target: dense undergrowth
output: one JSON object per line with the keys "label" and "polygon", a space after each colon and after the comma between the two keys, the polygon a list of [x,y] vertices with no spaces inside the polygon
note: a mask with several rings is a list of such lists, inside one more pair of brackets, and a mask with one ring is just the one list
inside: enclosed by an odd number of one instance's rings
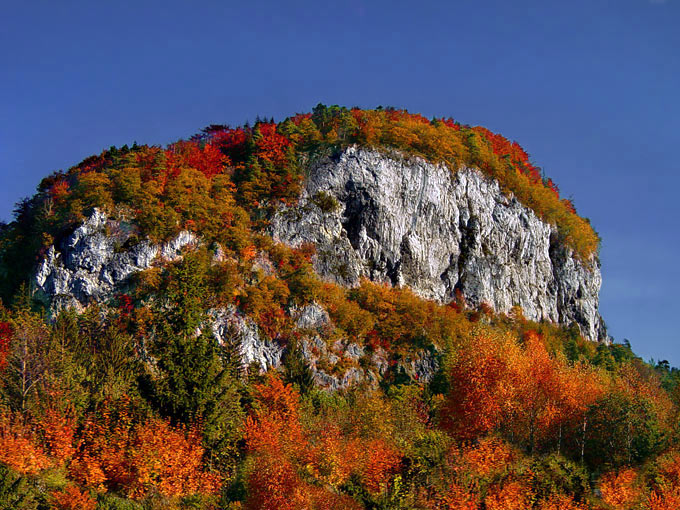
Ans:
{"label": "dense undergrowth", "polygon": [[[554,224],[580,256],[590,256],[597,249],[597,236],[529,162],[521,148],[485,130],[390,110],[367,111],[317,107],[312,114],[235,129],[213,125],[194,139],[165,148],[138,146],[110,149],[42,182],[36,195],[18,205],[15,221],[3,229],[0,248],[3,305],[0,312],[0,508],[111,509],[199,508],[298,509],[646,509],[677,508],[680,497],[680,452],[678,438],[679,374],[665,363],[646,364],[625,345],[595,344],[582,339],[577,329],[527,321],[517,307],[508,316],[495,314],[488,306],[468,310],[462,297],[446,306],[423,300],[410,292],[365,281],[353,290],[321,281],[312,269],[313,246],[292,249],[275,243],[265,234],[268,216],[278,203],[296,200],[307,164],[350,144],[397,148],[452,167],[475,164]],[[78,313],[64,310],[49,319],[24,282],[47,247],[83,220],[97,206],[134,230],[131,244],[142,238],[167,239],[183,228],[199,232],[203,242],[178,261],[137,274],[128,291]],[[314,332],[328,347],[352,341],[366,353],[359,359],[341,354],[323,368],[338,376],[355,367],[375,374],[344,391],[330,392],[319,389],[300,353],[306,333],[295,326],[294,311],[315,302],[329,312],[330,323]],[[207,309],[231,306],[254,320],[263,336],[288,348],[282,369],[263,374],[255,367],[244,367],[234,344],[219,344],[205,326]],[[423,351],[437,359],[437,373],[425,382],[403,367]]]}

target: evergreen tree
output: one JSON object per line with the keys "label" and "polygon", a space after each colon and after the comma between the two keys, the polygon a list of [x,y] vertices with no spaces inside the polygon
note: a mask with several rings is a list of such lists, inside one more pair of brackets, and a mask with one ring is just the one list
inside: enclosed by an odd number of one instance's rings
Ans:
{"label": "evergreen tree", "polygon": [[240,362],[235,351],[219,345],[213,335],[206,332],[197,333],[205,325],[206,273],[207,269],[202,253],[190,253],[170,271],[166,305],[157,314],[156,337],[152,349],[152,354],[156,360],[156,374],[152,377],[150,385],[151,399],[162,414],[178,423],[196,423],[202,427],[205,445],[212,465],[222,470],[231,468],[236,455],[236,443],[240,437],[240,427],[243,417],[239,388],[238,370]]}

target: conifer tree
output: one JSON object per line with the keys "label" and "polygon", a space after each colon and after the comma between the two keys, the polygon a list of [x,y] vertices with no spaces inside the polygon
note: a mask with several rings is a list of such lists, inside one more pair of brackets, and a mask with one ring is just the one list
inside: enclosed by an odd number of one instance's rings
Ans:
{"label": "conifer tree", "polygon": [[243,411],[241,407],[238,374],[239,361],[235,351],[219,345],[214,336],[206,331],[196,333],[205,327],[206,318],[203,311],[207,294],[205,285],[207,266],[204,259],[205,254],[190,253],[170,271],[166,306],[157,313],[156,337],[152,349],[157,371],[150,384],[151,399],[162,414],[177,423],[196,423],[202,426],[204,441],[211,463],[222,470],[229,467],[236,454],[236,442],[239,438]]}

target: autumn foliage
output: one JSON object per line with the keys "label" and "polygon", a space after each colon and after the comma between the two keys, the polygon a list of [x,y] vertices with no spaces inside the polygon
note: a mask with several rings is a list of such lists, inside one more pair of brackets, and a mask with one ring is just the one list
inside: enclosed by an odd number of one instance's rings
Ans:
{"label": "autumn foliage", "polygon": [[600,483],[600,489],[603,501],[616,510],[624,510],[630,507],[640,499],[641,495],[640,490],[635,485],[637,474],[634,469],[627,468],[617,472],[606,475]]}
{"label": "autumn foliage", "polygon": [[46,450],[40,443],[36,429],[29,423],[25,423],[19,416],[3,414],[0,418],[0,462],[23,474],[35,474],[51,465],[52,461]]}
{"label": "autumn foliage", "polygon": [[[357,502],[347,497],[336,494],[337,490],[349,481],[352,476],[359,478],[370,494],[377,495],[387,491],[392,477],[400,471],[401,455],[383,440],[378,439],[363,443],[353,434],[343,433],[339,427],[327,423],[326,429],[313,434],[300,424],[299,395],[290,385],[286,385],[277,378],[269,376],[266,384],[256,386],[260,408],[247,422],[245,438],[247,447],[256,459],[248,479],[251,496],[247,503],[247,508],[260,509],[269,508],[274,509],[301,508],[308,504],[310,508],[325,508],[332,502],[331,508],[360,508]],[[319,490],[319,485],[328,489]]]}
{"label": "autumn foliage", "polygon": [[202,455],[204,451],[200,443],[200,432],[194,429],[186,430],[174,427],[159,418],[152,418],[139,423],[133,421],[131,403],[125,399],[118,402],[107,402],[97,414],[86,419],[78,452],[70,466],[71,476],[82,485],[101,491],[116,490],[137,498],[155,492],[170,496],[180,496],[199,492],[213,493],[219,485],[219,474],[203,471]]}
{"label": "autumn foliage", "polygon": [[9,352],[12,333],[11,327],[9,323],[2,321],[0,321],[0,371],[3,370],[7,363],[7,357]]}
{"label": "autumn foliage", "polygon": [[297,116],[284,122],[281,129],[299,146],[304,148],[322,141],[340,146],[353,143],[375,147],[386,147],[396,149],[425,158],[436,163],[445,163],[454,171],[463,165],[475,166],[498,181],[505,190],[509,191],[546,221],[557,225],[566,243],[574,248],[575,252],[586,259],[597,250],[600,240],[587,221],[577,216],[570,200],[560,198],[558,186],[550,179],[543,177],[540,169],[530,162],[529,155],[520,145],[482,127],[473,127],[462,125],[450,119],[427,119],[420,115],[393,109],[361,110],[318,105],[311,117]]}
{"label": "autumn foliage", "polygon": [[60,491],[56,491],[51,494],[54,505],[59,510],[94,510],[96,507],[96,501],[86,492],[73,485],[69,485],[64,489]]}
{"label": "autumn foliage", "polygon": [[[332,509],[517,510],[656,510],[680,508],[680,459],[677,430],[680,372],[663,363],[644,363],[624,344],[597,344],[584,340],[577,329],[528,320],[517,305],[506,316],[483,303],[474,310],[459,292],[449,305],[421,299],[410,290],[364,280],[350,289],[322,280],[314,270],[315,248],[310,243],[292,247],[275,242],[267,232],[271,215],[279,205],[295,203],[309,165],[354,144],[401,157],[420,157],[455,171],[465,166],[477,168],[555,227],[576,258],[588,259],[597,252],[598,236],[519,144],[486,129],[391,109],[365,110],[318,106],[312,113],[236,127],[212,125],[194,137],[165,146],[112,147],[70,169],[44,178],[35,196],[17,205],[16,219],[0,231],[0,296],[0,335],[0,508],[7,501],[38,501],[41,508]],[[147,240],[162,242],[187,229],[201,238],[172,261],[162,261],[131,277],[106,300],[77,310],[47,310],[25,283],[52,243],[60,243],[96,207],[112,219],[104,226],[119,253]],[[246,331],[268,355],[268,371],[237,340]],[[313,199],[322,210],[336,210],[335,198],[321,194]],[[228,319],[218,332],[208,325],[223,312]],[[311,304],[319,321],[300,320]]]}

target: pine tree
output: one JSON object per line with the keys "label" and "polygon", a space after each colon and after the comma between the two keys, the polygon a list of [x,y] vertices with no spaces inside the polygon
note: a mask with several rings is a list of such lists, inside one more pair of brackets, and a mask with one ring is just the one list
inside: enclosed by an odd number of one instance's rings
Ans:
{"label": "pine tree", "polygon": [[167,294],[168,300],[163,308],[157,311],[156,337],[150,353],[156,358],[156,374],[152,377],[149,388],[151,400],[162,414],[177,423],[197,423],[202,427],[204,441],[211,464],[223,471],[231,469],[236,453],[236,443],[240,437],[243,416],[238,375],[240,364],[237,353],[220,346],[212,334],[205,332],[197,333],[206,321],[204,310],[207,292],[205,281],[207,269],[201,254],[192,253],[185,256],[184,260],[171,270]]}

